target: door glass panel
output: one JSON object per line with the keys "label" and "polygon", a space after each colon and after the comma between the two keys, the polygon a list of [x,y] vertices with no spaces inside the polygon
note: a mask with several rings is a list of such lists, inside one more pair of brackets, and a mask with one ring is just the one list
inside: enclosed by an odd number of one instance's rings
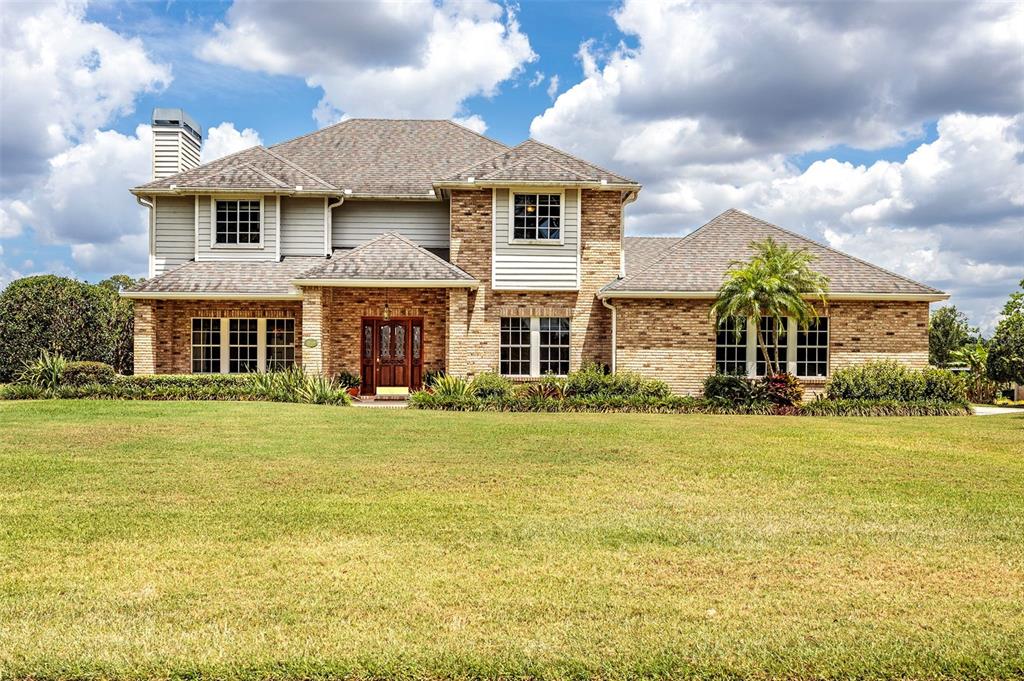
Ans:
{"label": "door glass panel", "polygon": [[391,343],[391,327],[387,325],[382,325],[380,328],[380,349],[379,354],[381,359],[386,359],[391,357],[390,347]]}
{"label": "door glass panel", "polygon": [[405,324],[396,325],[394,329],[395,339],[395,350],[394,354],[396,359],[405,359]]}
{"label": "door glass panel", "polygon": [[372,359],[373,346],[372,339],[372,324],[364,324],[363,330],[364,338],[363,344],[364,350],[364,358],[368,359]]}
{"label": "door glass panel", "polygon": [[421,327],[415,325],[412,329],[412,353],[413,359],[418,360],[420,357],[421,331]]}

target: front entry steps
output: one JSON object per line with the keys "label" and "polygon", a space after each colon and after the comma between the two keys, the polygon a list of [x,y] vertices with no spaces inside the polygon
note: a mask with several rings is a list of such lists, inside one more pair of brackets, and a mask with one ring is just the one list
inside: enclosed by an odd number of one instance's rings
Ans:
{"label": "front entry steps", "polygon": [[380,394],[368,396],[361,396],[353,399],[353,406],[368,408],[404,408],[408,406],[408,390],[404,393],[400,394]]}

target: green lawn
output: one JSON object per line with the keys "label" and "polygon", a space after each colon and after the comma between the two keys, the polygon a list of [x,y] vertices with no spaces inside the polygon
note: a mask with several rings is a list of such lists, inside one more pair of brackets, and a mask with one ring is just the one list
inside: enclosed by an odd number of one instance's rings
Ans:
{"label": "green lawn", "polygon": [[1005,677],[1024,674],[1024,416],[856,419],[611,415],[460,414],[344,409],[278,403],[0,402],[0,677],[178,677],[459,676],[618,677],[695,675],[717,677]]}

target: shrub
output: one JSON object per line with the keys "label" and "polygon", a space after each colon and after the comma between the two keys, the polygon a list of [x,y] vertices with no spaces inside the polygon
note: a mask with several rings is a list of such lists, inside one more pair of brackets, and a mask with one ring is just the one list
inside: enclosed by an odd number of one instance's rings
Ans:
{"label": "shrub", "polygon": [[786,372],[781,372],[763,377],[757,386],[757,396],[761,399],[783,407],[788,407],[800,404],[803,398],[804,390],[802,386],[795,376]]}
{"label": "shrub", "polygon": [[25,364],[24,369],[18,377],[18,382],[39,387],[45,389],[54,389],[61,384],[68,362],[62,355],[43,350],[35,360]]}
{"label": "shrub", "polygon": [[0,381],[11,381],[20,367],[36,358],[42,350],[61,355],[71,360],[102,361],[112,364],[119,372],[128,373],[132,368],[133,302],[118,296],[118,288],[135,282],[127,277],[115,277],[96,285],[52,275],[24,277],[12,282],[0,294]]}
{"label": "shrub", "polygon": [[253,396],[271,401],[292,402],[315,404],[347,404],[350,400],[345,389],[337,382],[317,374],[307,374],[297,365],[282,371],[252,374],[250,380]]}
{"label": "shrub", "polygon": [[724,400],[734,404],[740,404],[749,402],[755,398],[755,383],[743,376],[732,374],[715,373],[708,376],[703,382],[703,394],[705,398]]}
{"label": "shrub", "polygon": [[831,399],[890,400],[899,401],[916,401],[924,399],[926,384],[922,373],[913,371],[895,361],[887,360],[868,363],[836,370],[826,384],[825,393]]}
{"label": "shrub", "polygon": [[430,386],[433,393],[441,399],[472,399],[474,396],[471,384],[459,377],[446,375],[442,375],[434,378]]}
{"label": "shrub", "polygon": [[495,397],[500,398],[504,398],[509,397],[513,394],[514,386],[511,380],[494,372],[485,372],[475,377],[471,384],[472,391],[474,396],[483,399]]}
{"label": "shrub", "polygon": [[[928,400],[957,403],[966,403],[968,399],[966,382],[963,377],[945,369],[927,368],[922,373],[925,385],[924,392],[924,398]],[[994,390],[991,396],[994,397]]]}
{"label": "shrub", "polygon": [[92,384],[108,385],[113,382],[116,374],[112,366],[102,362],[76,361],[69,362],[63,372],[62,383],[66,385],[78,386]]}
{"label": "shrub", "polygon": [[288,400],[311,404],[338,405],[349,404],[351,399],[346,390],[342,388],[333,380],[323,375],[315,374],[311,375],[304,375],[304,379],[298,389],[297,400]]}
{"label": "shrub", "polygon": [[361,378],[357,375],[346,370],[340,372],[337,376],[336,380],[339,386],[344,389],[355,388],[359,388],[361,384]]}
{"label": "shrub", "polygon": [[570,373],[562,382],[562,388],[566,396],[585,397],[597,395],[627,397],[631,396],[664,397],[671,395],[671,390],[665,381],[646,378],[636,373],[626,372],[608,373],[602,365],[588,364],[578,371]]}
{"label": "shrub", "polygon": [[564,381],[554,376],[547,376],[538,381],[526,384],[520,389],[519,394],[522,397],[533,400],[562,400],[566,395]]}
{"label": "shrub", "polygon": [[802,405],[801,414],[808,416],[964,416],[974,413],[966,403],[947,402],[932,400],[904,401],[886,400],[844,399],[843,400],[819,399]]}

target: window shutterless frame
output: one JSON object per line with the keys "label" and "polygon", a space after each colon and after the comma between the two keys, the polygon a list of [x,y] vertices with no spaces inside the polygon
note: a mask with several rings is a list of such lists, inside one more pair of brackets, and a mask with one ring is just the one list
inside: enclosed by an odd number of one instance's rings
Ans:
{"label": "window shutterless frame", "polygon": [[246,318],[194,317],[192,321],[191,356],[193,373],[244,373],[283,369],[293,365],[295,361],[296,328],[294,318]]}
{"label": "window shutterless frame", "polygon": [[[820,317],[805,332],[793,318],[786,318],[786,333],[779,336],[778,357],[785,361],[785,370],[797,377],[804,379],[827,378],[830,374],[830,323],[828,317]],[[744,342],[737,346],[731,323],[717,324],[716,353],[716,370],[721,372],[723,368],[739,370],[740,357],[745,357],[745,370],[739,372],[751,378],[763,376],[764,362],[762,352],[758,345],[757,332],[753,320],[747,320],[745,334],[740,335]],[[762,330],[771,345],[772,330],[763,325]],[[727,335],[723,334],[723,326],[730,329]]]}
{"label": "window shutterless frame", "polygon": [[570,318],[550,317],[503,317],[500,321],[499,354],[499,374],[514,378],[535,378],[550,374],[564,376],[570,372],[571,322]]}
{"label": "window shutterless frame", "polygon": [[[563,245],[565,241],[565,228],[564,219],[566,207],[564,189],[555,190],[540,188],[523,188],[516,190],[511,188],[508,192],[508,244],[545,245]],[[526,236],[516,237],[517,221],[517,206],[521,202],[523,226],[528,231]],[[557,223],[557,235],[552,236],[552,217]],[[541,223],[546,220],[545,231],[541,232]],[[557,212],[553,206],[553,202],[557,202]]]}
{"label": "window shutterless frame", "polygon": [[[263,249],[265,242],[265,209],[263,196],[241,195],[212,195],[210,199],[210,248],[219,250],[230,249]],[[235,235],[240,234],[238,230],[242,224],[239,216],[246,213],[245,226],[245,232],[250,238],[254,230],[258,230],[258,240],[245,243],[232,242],[226,243],[218,240],[219,203],[223,209],[223,217],[228,220],[228,226],[235,225]],[[254,209],[258,210],[258,220],[253,220],[251,214]],[[239,206],[241,202],[246,204],[244,212]],[[234,218],[232,218],[232,206],[234,206]],[[226,234],[232,234],[230,229]]]}

